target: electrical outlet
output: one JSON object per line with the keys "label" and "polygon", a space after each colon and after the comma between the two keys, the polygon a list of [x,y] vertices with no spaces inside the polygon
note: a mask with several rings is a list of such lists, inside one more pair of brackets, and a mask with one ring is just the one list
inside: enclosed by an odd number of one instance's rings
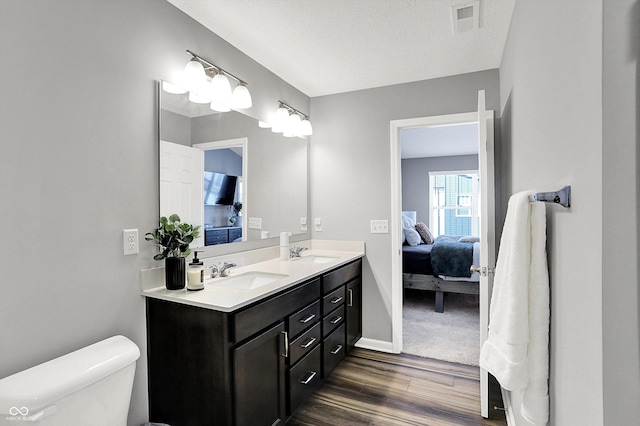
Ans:
{"label": "electrical outlet", "polygon": [[370,223],[371,233],[389,233],[388,220],[371,220]]}
{"label": "electrical outlet", "polygon": [[138,229],[124,229],[123,232],[123,251],[124,255],[131,255],[139,253],[138,236]]}
{"label": "electrical outlet", "polygon": [[261,218],[250,218],[252,217],[249,218],[248,227],[251,229],[262,229]]}
{"label": "electrical outlet", "polygon": [[314,227],[315,231],[320,232],[323,230],[322,219],[320,218],[315,218],[314,223]]}
{"label": "electrical outlet", "polygon": [[307,218],[305,217],[301,218],[300,219],[300,230],[303,231],[307,231]]}

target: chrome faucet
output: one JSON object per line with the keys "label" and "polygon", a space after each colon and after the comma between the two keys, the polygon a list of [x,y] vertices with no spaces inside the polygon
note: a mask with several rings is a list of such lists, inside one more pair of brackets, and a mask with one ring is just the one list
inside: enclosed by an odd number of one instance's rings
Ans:
{"label": "chrome faucet", "polygon": [[303,247],[295,246],[291,248],[290,249],[290,258],[296,258],[300,257],[300,253],[303,251],[308,249],[307,247]]}
{"label": "chrome faucet", "polygon": [[223,277],[227,277],[229,274],[230,268],[237,266],[237,264],[233,262],[225,262],[221,264],[218,264],[218,266],[214,265],[211,266],[211,273],[210,278],[214,278],[217,276]]}

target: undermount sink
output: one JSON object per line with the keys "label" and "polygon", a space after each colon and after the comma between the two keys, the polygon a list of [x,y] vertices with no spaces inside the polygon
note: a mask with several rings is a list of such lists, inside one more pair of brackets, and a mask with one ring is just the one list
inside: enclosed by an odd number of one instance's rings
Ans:
{"label": "undermount sink", "polygon": [[211,285],[223,287],[246,290],[253,290],[272,283],[286,277],[286,274],[271,273],[256,271],[254,271],[217,279]]}
{"label": "undermount sink", "polygon": [[327,263],[335,260],[337,257],[318,255],[306,255],[308,256],[303,256],[296,259],[295,260],[299,262],[304,262],[320,264]]}

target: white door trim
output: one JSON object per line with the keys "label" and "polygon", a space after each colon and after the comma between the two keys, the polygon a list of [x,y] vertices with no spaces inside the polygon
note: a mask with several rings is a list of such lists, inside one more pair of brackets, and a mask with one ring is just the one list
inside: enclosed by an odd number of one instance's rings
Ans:
{"label": "white door trim", "polygon": [[[248,137],[238,138],[207,142],[195,144],[192,146],[203,151],[219,149],[241,147],[242,149],[242,178],[244,183],[243,188],[243,199],[242,201],[244,214],[243,217],[247,217],[249,216],[245,213],[249,211],[248,194],[248,185],[245,183],[248,182]],[[248,219],[246,220],[242,220],[242,241],[247,241],[248,229]],[[204,210],[204,205],[202,207]]]}
{"label": "white door trim", "polygon": [[400,136],[400,130],[404,128],[438,126],[474,123],[478,122],[478,112],[474,112],[395,120],[390,122],[391,210],[391,265],[392,281],[391,286],[392,328],[392,340],[391,344],[393,353],[400,353],[402,349],[402,312],[403,302],[402,267],[402,253],[401,249],[402,241],[401,233],[402,229],[401,220],[402,200]]}

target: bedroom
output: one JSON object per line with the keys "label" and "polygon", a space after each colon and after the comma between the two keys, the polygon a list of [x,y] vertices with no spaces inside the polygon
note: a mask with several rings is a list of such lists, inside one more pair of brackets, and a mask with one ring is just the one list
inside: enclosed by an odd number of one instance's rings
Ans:
{"label": "bedroom", "polygon": [[[402,129],[400,133],[401,153],[403,241],[403,352],[416,355],[477,366],[479,351],[479,315],[478,274],[469,274],[469,262],[478,264],[479,243],[473,243],[479,234],[479,178],[478,171],[477,123],[446,126],[424,126]],[[434,272],[434,267],[442,273],[446,271],[453,276],[441,279]],[[438,238],[435,263],[432,268],[434,241]],[[457,265],[449,262],[449,254],[460,261]],[[459,238],[469,242],[457,243]]]}

